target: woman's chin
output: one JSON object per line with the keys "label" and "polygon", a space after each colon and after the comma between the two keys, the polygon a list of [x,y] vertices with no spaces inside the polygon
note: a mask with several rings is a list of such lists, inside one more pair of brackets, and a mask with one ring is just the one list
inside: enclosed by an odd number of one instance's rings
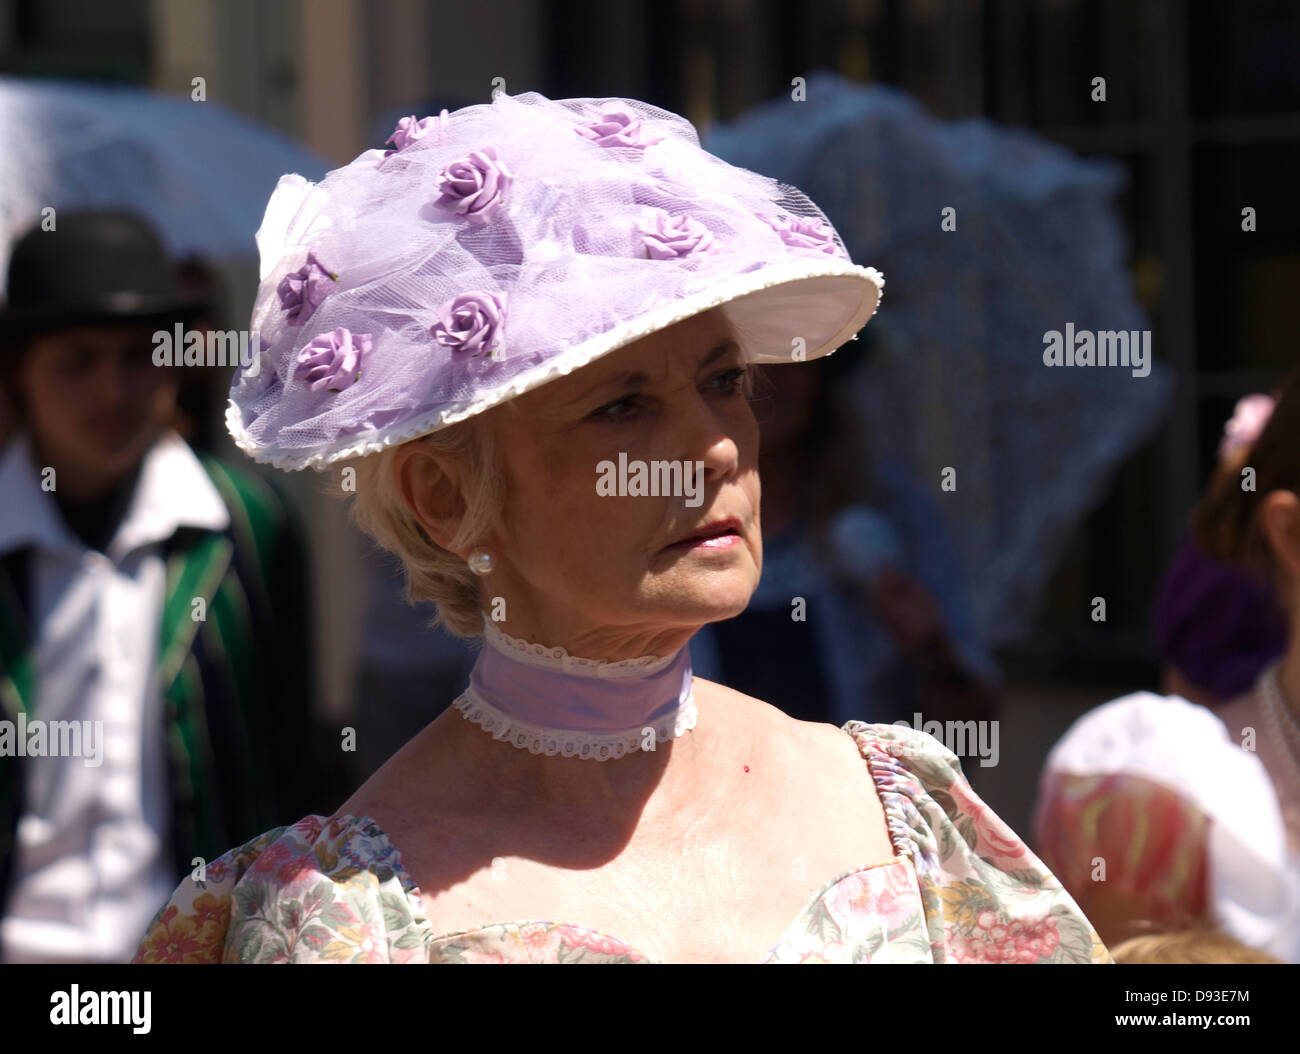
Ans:
{"label": "woman's chin", "polygon": [[757,585],[756,579],[753,583],[748,582],[724,585],[719,583],[717,587],[680,597],[677,605],[679,612],[690,615],[691,619],[701,625],[731,619],[741,614],[748,606]]}

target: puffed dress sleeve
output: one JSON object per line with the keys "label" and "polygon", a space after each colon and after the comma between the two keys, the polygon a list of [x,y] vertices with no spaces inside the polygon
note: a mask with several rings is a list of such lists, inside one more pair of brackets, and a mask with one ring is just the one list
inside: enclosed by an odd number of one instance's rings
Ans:
{"label": "puffed dress sleeve", "polygon": [[1114,962],[1098,934],[1064,887],[1018,835],[980,799],[964,776],[959,759],[932,736],[909,727],[851,722],[847,727],[868,763],[879,792],[895,846],[911,858],[916,874],[933,963],[1109,963]]}
{"label": "puffed dress sleeve", "polygon": [[156,915],[137,950],[134,963],[406,963],[427,961],[429,932],[417,890],[406,885],[398,855],[385,834],[366,818],[310,816],[291,826],[274,829],[208,863],[199,876],[186,878]]}

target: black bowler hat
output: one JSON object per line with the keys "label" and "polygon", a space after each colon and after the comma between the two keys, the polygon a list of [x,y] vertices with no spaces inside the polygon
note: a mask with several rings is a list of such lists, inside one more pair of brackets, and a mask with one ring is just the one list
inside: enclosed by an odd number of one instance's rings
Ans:
{"label": "black bowler hat", "polygon": [[19,338],[74,325],[121,322],[165,323],[187,321],[211,308],[209,296],[182,291],[176,268],[151,227],[135,215],[121,211],[86,211],[56,214],[53,230],[33,228],[15,244],[9,264],[6,302],[0,310],[0,338]]}

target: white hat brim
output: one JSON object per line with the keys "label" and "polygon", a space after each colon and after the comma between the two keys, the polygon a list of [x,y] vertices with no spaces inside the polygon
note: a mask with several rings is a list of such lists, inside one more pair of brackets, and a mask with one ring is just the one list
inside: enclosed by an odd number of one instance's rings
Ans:
{"label": "white hat brim", "polygon": [[881,273],[829,255],[823,259],[789,260],[731,277],[667,303],[574,346],[503,385],[462,402],[443,405],[393,426],[308,449],[284,449],[255,441],[244,426],[242,409],[231,399],[225,420],[236,445],[255,460],[286,470],[323,469],[338,462],[365,456],[464,420],[575,371],[627,345],[700,313],[724,306],[741,337],[747,361],[763,364],[810,360],[833,352],[854,337],[877,311],[884,283]]}

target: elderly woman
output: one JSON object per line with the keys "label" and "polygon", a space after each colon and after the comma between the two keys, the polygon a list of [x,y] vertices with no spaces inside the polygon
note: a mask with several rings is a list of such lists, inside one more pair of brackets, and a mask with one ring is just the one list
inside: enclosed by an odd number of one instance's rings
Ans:
{"label": "elderly woman", "polygon": [[761,701],[692,676],[688,640],[702,626],[741,613],[757,586],[762,558],[756,422],[748,399],[750,366],[831,354],[874,314],[882,282],[876,271],[855,266],[821,213],[802,193],[709,156],[683,118],[632,100],[552,100],[531,93],[399,125],[390,152],[369,151],[316,186],[286,176],[259,233],[264,279],[254,314],[263,354],[234,379],[228,425],[242,449],[285,469],[338,465],[360,523],[405,563],[412,597],[434,601],[451,631],[483,641],[467,690],[330,817],[307,816],[197,868],[156,916],[136,961],[555,962],[1108,962],[1109,955],[1076,905],[1020,840],[971,791],[954,756],[928,735],[898,726],[804,724]]}

